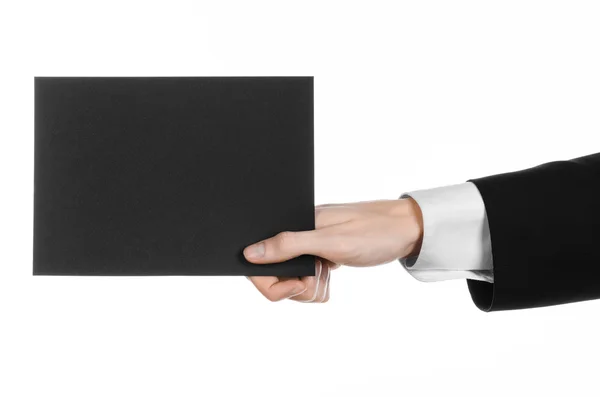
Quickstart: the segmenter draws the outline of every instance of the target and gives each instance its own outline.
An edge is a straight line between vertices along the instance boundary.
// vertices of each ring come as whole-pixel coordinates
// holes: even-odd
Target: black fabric
[[[600,153],[567,161],[557,161],[526,170],[471,180],[477,187],[484,201],[490,227],[494,272],[494,284],[472,280],[467,281],[472,298],[479,308],[486,311],[504,310],[539,307],[600,298]]]
[[[256,275],[301,276],[314,275],[314,259],[305,255],[282,264],[263,266],[248,264],[241,252],[245,246],[286,230],[314,230],[313,135],[313,77],[190,78],[35,78],[35,143],[34,274],[53,275]]]

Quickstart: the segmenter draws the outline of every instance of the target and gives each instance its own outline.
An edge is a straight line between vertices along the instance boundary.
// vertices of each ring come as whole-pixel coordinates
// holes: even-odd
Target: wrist
[[[424,230],[423,223],[423,217],[421,209],[417,202],[412,197],[409,197],[398,200],[398,214],[401,218],[403,233],[407,241],[407,243],[404,257],[409,257],[418,256],[420,252],[423,239],[423,234]]]

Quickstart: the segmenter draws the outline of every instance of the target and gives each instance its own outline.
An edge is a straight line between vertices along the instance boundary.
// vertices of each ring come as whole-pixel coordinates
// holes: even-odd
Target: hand
[[[329,280],[331,271],[341,265],[367,267],[390,262],[394,260],[418,254],[422,240],[423,228],[422,214],[418,205],[412,198],[396,200],[388,200],[318,206],[315,210],[315,220],[316,230],[297,232],[283,232],[271,238],[245,248],[244,253],[247,260],[256,264],[264,264],[280,262],[305,254],[316,255],[315,276],[291,279],[274,277],[249,277],[258,290],[272,302],[288,298],[298,301],[309,302],[326,302],[329,298]]]

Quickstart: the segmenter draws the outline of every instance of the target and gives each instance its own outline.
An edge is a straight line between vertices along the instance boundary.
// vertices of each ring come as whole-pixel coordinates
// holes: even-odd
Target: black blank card
[[[279,264],[265,266],[249,264],[241,253],[245,246],[286,230],[314,230],[313,99],[313,77],[60,78],[39,77],[35,79],[35,138],[34,275],[265,275],[295,277],[314,274],[314,258],[304,256]]]

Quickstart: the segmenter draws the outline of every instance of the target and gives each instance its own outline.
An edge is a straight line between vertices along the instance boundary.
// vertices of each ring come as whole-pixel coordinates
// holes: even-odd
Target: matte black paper
[[[314,274],[314,258],[305,256],[280,264],[264,266],[250,264],[243,258],[242,251],[245,246],[286,230],[314,230],[313,95],[313,77],[55,78],[35,78],[35,188],[33,273],[40,275],[269,275],[294,277]]]

